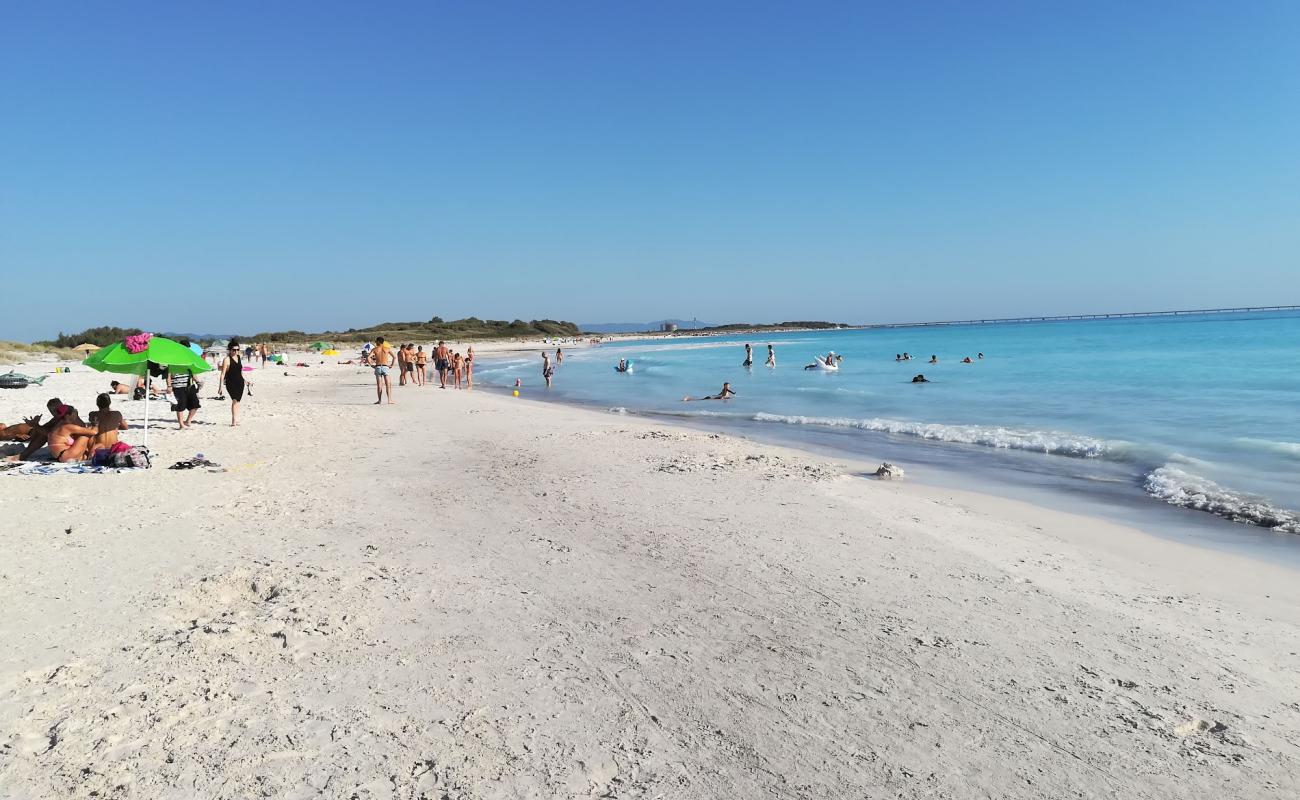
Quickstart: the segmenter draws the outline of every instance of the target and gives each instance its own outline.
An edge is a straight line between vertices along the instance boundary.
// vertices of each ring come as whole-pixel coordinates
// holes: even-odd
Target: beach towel
[[[80,463],[34,462],[11,462],[0,466],[0,475],[45,475],[68,474],[97,474],[137,471],[141,468],[123,468],[104,466],[94,466]]]

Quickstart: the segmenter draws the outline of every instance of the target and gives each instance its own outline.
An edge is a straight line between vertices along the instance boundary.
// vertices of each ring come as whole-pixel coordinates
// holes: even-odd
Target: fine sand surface
[[[481,392],[399,388],[397,406],[376,406],[369,372],[333,365],[258,371],[238,430],[208,384],[197,428],[152,434],[156,470],[108,475],[0,476],[0,796],[7,798],[555,798],[1294,798],[1300,795],[1300,584],[1294,573],[1241,557],[1192,548],[1122,527],[999,499],[861,477],[867,466],[555,404]],[[87,411],[108,377],[83,371],[50,377],[46,387],[0,393],[0,421],[15,422],[55,394]],[[165,469],[199,451],[226,471]],[[144,404],[120,403],[133,422]]]

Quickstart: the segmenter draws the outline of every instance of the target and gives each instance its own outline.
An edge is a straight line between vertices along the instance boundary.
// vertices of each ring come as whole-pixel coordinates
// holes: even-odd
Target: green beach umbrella
[[[322,341],[318,341],[309,346],[313,349],[318,351],[332,348],[332,344]]]
[[[147,375],[151,363],[165,368],[186,369],[193,373],[200,373],[213,369],[201,357],[188,347],[167,338],[148,334],[139,334],[100,349],[81,362],[98,371],[118,374]],[[149,394],[146,390],[144,441],[147,446]]]

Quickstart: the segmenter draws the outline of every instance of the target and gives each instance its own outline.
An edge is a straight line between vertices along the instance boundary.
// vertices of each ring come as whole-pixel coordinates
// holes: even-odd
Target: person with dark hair
[[[51,454],[55,461],[62,463],[85,460],[89,455],[89,447],[98,433],[96,429],[85,425],[72,407],[60,404],[53,411],[55,417],[51,420],[47,443]]]
[[[55,397],[47,401],[46,407],[52,418],[48,421],[30,428],[26,446],[20,454],[9,456],[7,460],[14,461],[27,461],[38,450],[47,444],[48,436],[59,421],[59,408],[68,408],[73,416],[77,415],[76,409],[65,406],[59,398]]]
[[[391,392],[391,380],[389,376],[389,371],[394,362],[394,355],[391,347],[385,341],[381,335],[375,339],[375,346],[370,352],[370,362],[373,368],[376,381],[377,397],[375,404],[383,403],[385,392],[387,395],[389,405],[394,403]]]
[[[96,397],[97,410],[89,415],[90,425],[96,427],[98,432],[94,439],[92,446],[89,452],[93,453],[102,448],[109,448],[118,443],[118,431],[127,430],[128,426],[121,413],[111,409],[111,398],[109,394],[103,393]]]
[[[201,405],[199,399],[199,384],[191,369],[182,367],[173,367],[169,366],[166,371],[166,381],[170,388],[173,399],[171,408],[176,414],[179,429],[184,429],[189,427]],[[181,344],[188,346],[190,341],[182,339]],[[188,417],[184,416],[188,411]]]
[[[220,375],[219,379],[230,399],[232,426],[237,426],[238,409],[244,393],[245,387],[242,358],[238,341],[232,339],[228,345],[227,355],[220,365]]]

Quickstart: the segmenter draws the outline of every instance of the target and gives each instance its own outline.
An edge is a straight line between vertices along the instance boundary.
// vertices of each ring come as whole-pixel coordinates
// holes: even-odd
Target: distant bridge
[[[1241,307],[1183,310],[1040,316],[1036,316],[902,323],[883,323],[854,326],[862,329],[884,329],[922,327],[982,325],[994,324],[1025,323],[1162,317],[1289,311],[1300,311],[1300,305],[1281,305],[1277,306]]]

